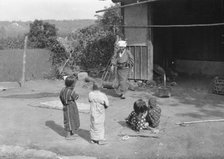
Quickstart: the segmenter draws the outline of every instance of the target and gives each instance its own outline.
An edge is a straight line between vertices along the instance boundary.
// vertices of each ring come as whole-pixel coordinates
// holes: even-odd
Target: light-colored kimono
[[[105,135],[105,128],[104,124],[105,120],[105,107],[108,107],[109,105],[108,96],[107,98],[106,94],[105,94],[98,90],[94,90],[89,93],[90,111],[90,135],[92,140],[96,140],[97,141],[101,140],[105,140],[104,133]]]

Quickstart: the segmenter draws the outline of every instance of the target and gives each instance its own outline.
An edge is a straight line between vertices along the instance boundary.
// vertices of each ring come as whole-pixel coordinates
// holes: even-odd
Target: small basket
[[[212,93],[222,95],[224,95],[224,77],[216,77],[213,79],[212,86]]]
[[[164,82],[164,85],[159,87],[158,90],[158,96],[162,98],[170,97],[171,95],[171,88],[169,87],[167,87],[166,82],[166,76],[164,73],[164,80],[163,78]]]
[[[162,86],[158,88],[158,96],[162,98],[170,97],[171,95],[171,88],[166,86],[167,87],[164,86]]]

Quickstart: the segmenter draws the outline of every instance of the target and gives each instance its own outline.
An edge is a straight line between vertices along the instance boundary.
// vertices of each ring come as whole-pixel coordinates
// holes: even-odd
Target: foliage
[[[67,56],[65,52],[65,48],[60,44],[56,37],[50,37],[52,38],[48,38],[48,41],[46,45],[48,46],[48,48],[51,52],[51,59],[50,57],[53,66],[57,65],[55,66],[57,66],[63,63],[67,58]]]
[[[110,8],[110,9],[104,12],[103,16],[98,16],[98,20],[96,21],[96,25],[86,28],[80,31],[81,32],[85,35],[82,39],[87,45],[84,47],[82,56],[81,60],[85,67],[88,68],[101,67],[105,67],[110,59],[114,52],[114,44],[116,40],[116,36],[118,35],[121,37],[123,37],[122,33],[122,29],[120,27],[122,20],[120,9],[111,9],[118,6],[116,5],[111,7]]]
[[[103,15],[104,16],[98,16],[98,18],[97,23],[105,29],[103,30],[107,30],[114,33],[114,34],[118,35],[123,38],[122,27],[121,29],[122,21],[121,10],[116,8],[120,7],[119,6],[119,4],[115,4],[117,5],[112,6],[109,8],[108,9],[110,10],[105,11]]]
[[[114,45],[117,35],[122,36],[122,30],[117,26],[121,25],[122,18],[120,14],[120,10],[115,9],[109,10],[104,13],[103,16],[99,16],[95,24],[89,26],[75,31],[71,33],[65,40],[60,40],[57,36],[57,30],[54,24],[49,23],[41,20],[35,20],[34,22],[30,23],[30,27],[28,35],[28,48],[47,48],[51,51],[51,55],[50,59],[56,75],[58,76],[60,72],[58,69],[64,65],[68,60],[67,66],[72,70],[76,68],[76,66],[80,66],[85,69],[94,68],[98,68],[105,67],[113,54],[114,50]],[[18,39],[16,40],[12,40],[6,44],[13,48],[16,43]],[[18,43],[22,44],[16,47],[22,48],[24,47],[24,35]],[[5,47],[1,45],[0,45],[0,49]],[[0,44],[2,44],[2,42],[0,39]]]
[[[29,41],[31,46],[33,46],[35,48],[44,48],[48,47],[48,41],[50,41],[52,37],[56,37],[57,35],[57,30],[55,26],[55,25],[48,23],[49,22],[44,22],[40,20],[35,20],[34,22],[30,24],[30,30],[28,34]]]
[[[63,37],[67,36],[72,32],[76,31],[78,29],[86,27],[95,23],[95,20],[93,19],[77,19],[73,20],[43,20],[43,22],[47,22],[51,24],[54,24],[58,30],[57,33],[58,35]],[[28,25],[34,21],[0,21],[0,38],[4,38],[11,37],[15,38],[18,36],[22,36],[27,33],[29,32],[30,26]]]
[[[73,50],[72,55],[75,64],[78,65],[82,66],[84,69],[105,67],[113,54],[114,50],[114,44],[116,40],[116,36],[118,35],[122,37],[122,33],[121,28],[117,27],[121,25],[122,18],[120,14],[120,11],[116,9],[112,9],[114,10],[109,10],[104,13],[103,16],[98,16],[98,18],[95,24],[76,31],[75,33],[70,34],[68,38],[72,43]]]
[[[66,51],[65,49],[60,43],[57,39],[57,31],[56,26],[47,22],[43,22],[42,20],[35,20],[34,22],[30,24],[30,30],[28,34],[29,40],[29,46],[36,48],[47,48],[52,52],[51,57],[52,66],[53,65],[60,65],[65,59],[66,61],[67,56],[65,52]]]
[[[60,74],[59,68],[68,57],[66,53],[66,50],[57,39],[57,31],[56,26],[47,22],[44,22],[40,20],[35,20],[34,22],[30,24],[30,30],[28,34],[29,40],[29,46],[35,48],[46,48],[50,50],[51,51],[50,60],[52,64],[52,71],[57,78],[58,76],[59,78]]]
[[[118,26],[120,26],[122,19],[120,13],[120,11],[116,9],[112,9],[105,12],[102,16],[98,16],[96,23],[87,27],[78,30],[72,33],[65,39],[57,37],[57,30],[54,25],[39,20],[35,20],[34,22],[30,24],[30,30],[28,34],[29,38],[29,46],[36,48],[48,48],[52,52],[51,57],[52,64],[56,71],[56,75],[60,74],[59,68],[65,65],[71,69],[69,70],[75,70],[76,66],[80,66],[84,69],[95,68],[100,68],[105,67],[113,54],[114,50],[114,44],[116,40],[116,36],[118,35],[122,37],[121,30]]]
[[[53,53],[52,57],[53,65],[61,66],[66,63],[66,67],[65,69],[69,67],[72,71],[78,66],[85,70],[96,68],[100,69],[103,67],[105,67],[113,54],[114,50],[114,44],[116,40],[116,35],[122,36],[121,29],[117,26],[121,25],[122,17],[121,19],[120,11],[116,9],[112,9],[114,10],[109,10],[104,13],[103,16],[98,16],[96,23],[87,27],[78,30],[72,33],[68,37],[64,38],[57,38],[57,41],[54,39],[50,45],[49,43],[50,49]]]
[[[115,38],[114,34],[109,31],[104,30],[103,28],[98,25],[93,25],[88,27],[87,27],[77,31],[73,37],[74,38],[78,39],[78,45],[76,45],[74,53],[75,53],[76,59],[76,63],[84,67],[84,69],[92,68],[101,67],[105,66],[112,55],[113,53],[113,48],[115,40]]]
[[[18,37],[13,37],[1,38],[0,41],[0,50],[3,49],[22,49],[24,46],[24,42],[25,36],[16,36]]]

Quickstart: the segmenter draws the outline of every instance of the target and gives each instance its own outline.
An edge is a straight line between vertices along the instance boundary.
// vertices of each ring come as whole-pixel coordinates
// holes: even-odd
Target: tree
[[[13,37],[1,38],[0,41],[0,49],[22,49],[24,46],[24,40],[25,36],[16,36],[18,37]]]
[[[121,36],[119,37],[123,37],[122,28],[121,29],[122,21],[123,18],[121,14],[121,9],[118,9],[120,5],[119,4],[115,4],[117,5],[112,6],[106,10],[102,16],[98,16],[97,24],[98,22],[103,28],[104,26],[104,30],[107,30],[114,33],[115,34]]]
[[[78,66],[83,69],[96,68],[100,69],[106,66],[114,52],[114,46],[116,39],[117,35],[122,36],[122,31],[120,27],[122,20],[122,18],[120,14],[120,10],[109,10],[104,13],[103,16],[98,16],[98,19],[95,24],[89,26],[78,30],[67,37],[65,41],[56,38],[56,28],[48,23],[44,23],[41,21],[35,20],[30,26],[29,39],[36,47],[41,48],[47,47],[52,51],[51,57],[52,65],[57,69],[62,66],[68,61],[67,67],[72,70],[74,70],[73,66]],[[58,70],[57,73],[59,76]]]
[[[114,50],[114,44],[116,40],[116,36],[118,35],[122,38],[122,30],[120,26],[122,22],[122,18],[120,13],[120,9],[114,9],[110,10],[107,10],[102,16],[98,16],[98,18],[95,24],[78,30],[76,32],[69,35],[69,39],[76,43],[73,50],[74,50],[73,55],[75,63],[84,67],[84,69],[101,67],[105,67],[113,54]],[[116,6],[111,6],[114,7]]]
[[[34,22],[30,24],[30,30],[28,34],[29,41],[31,46],[33,46],[35,48],[44,48],[49,47],[48,45],[48,41],[54,37],[58,36],[57,35],[57,30],[54,24],[51,24],[47,22],[44,22],[40,20],[35,20]]]
[[[79,44],[75,50],[77,56],[78,54],[79,58],[79,61],[82,66],[86,69],[90,68],[103,67],[105,66],[112,55],[113,53],[113,48],[115,40],[115,37],[113,33],[109,31],[103,29],[101,26],[97,25],[94,25],[87,27],[80,30],[75,33],[75,35],[74,40],[75,38],[79,39],[78,42]]]
[[[6,30],[4,26],[1,26],[0,29],[0,37],[2,38],[6,38]]]

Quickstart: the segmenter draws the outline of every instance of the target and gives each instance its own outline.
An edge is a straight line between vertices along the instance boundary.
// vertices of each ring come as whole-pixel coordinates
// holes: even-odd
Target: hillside
[[[86,27],[95,23],[95,20],[88,19],[84,19],[82,20],[44,20],[42,21],[48,22],[55,25],[58,30],[58,35],[61,36],[65,36],[72,32],[76,31],[76,30],[81,28]],[[13,37],[19,36],[23,35],[29,31],[29,26],[32,21],[25,21],[27,22],[19,21],[11,21],[13,22],[5,21],[0,21],[0,38]]]

